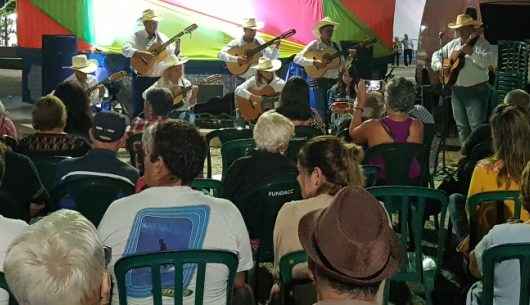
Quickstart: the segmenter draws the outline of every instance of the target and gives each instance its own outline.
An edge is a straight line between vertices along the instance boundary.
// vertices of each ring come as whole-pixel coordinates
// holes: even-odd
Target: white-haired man
[[[105,252],[92,223],[76,211],[68,210],[60,210],[42,219],[31,226],[17,238],[13,241],[8,250],[4,263],[4,270],[7,282],[11,290],[19,304],[30,305],[97,305],[109,304],[110,299],[110,278],[105,268]]]

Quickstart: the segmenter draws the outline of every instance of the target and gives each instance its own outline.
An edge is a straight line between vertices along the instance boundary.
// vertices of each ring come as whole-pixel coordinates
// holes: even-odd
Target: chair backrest
[[[194,179],[191,184],[191,186],[193,189],[201,191],[211,196],[216,197],[220,197],[222,194],[222,182],[218,180],[213,179],[209,179],[205,178],[207,179]]]
[[[287,151],[286,155],[289,159],[295,163],[297,162],[298,154],[303,145],[307,142],[308,139],[303,137],[295,137],[290,140]]]
[[[380,169],[378,166],[370,165],[362,165],[362,168],[365,179],[365,187],[368,187],[375,186],[377,181],[377,177],[379,173]]]
[[[384,177],[379,176],[378,178],[377,185],[419,185],[422,181],[422,172],[417,179],[411,179],[409,176],[409,171],[414,160],[418,161],[420,167],[424,164],[423,157],[424,144],[408,143],[388,143],[374,146],[368,149],[365,154],[364,163],[369,164],[370,160],[382,159],[384,163]]]
[[[41,181],[47,190],[51,192],[56,183],[56,170],[57,164],[66,159],[70,159],[70,157],[62,156],[42,157],[34,156],[30,156],[30,157],[34,164],[39,174]]]
[[[298,138],[304,138],[307,140],[317,136],[323,135],[321,131],[311,126],[295,126],[295,137]]]
[[[245,222],[251,239],[259,240],[258,256],[257,259],[260,263],[264,261],[270,262],[273,258],[273,231],[277,215],[281,207],[287,202],[301,199],[300,188],[295,176],[292,175],[257,186],[241,196],[241,200],[236,204],[242,215]]]
[[[207,178],[212,178],[212,165],[210,147],[210,143],[213,138],[218,138],[221,144],[225,143],[232,140],[243,139],[248,139],[253,137],[252,129],[239,128],[220,128],[222,129],[217,129],[210,132],[206,135],[206,139],[208,147],[207,156]]]
[[[423,279],[423,269],[424,249],[422,243],[425,231],[425,206],[427,201],[431,204],[439,203],[440,207],[440,213],[434,216],[438,218],[437,222],[440,224],[437,233],[437,245],[436,254],[437,266],[441,263],[445,249],[447,230],[446,221],[448,201],[447,195],[441,191],[423,187],[405,186],[378,186],[366,188],[372,195],[383,202],[386,209],[393,219],[395,215],[399,220],[399,224],[400,241],[406,250],[411,240],[414,245],[415,270],[412,272],[407,271],[407,264],[403,265],[401,270],[396,276],[412,281],[418,281]]]
[[[126,144],[126,148],[130,156],[130,161],[131,165],[139,169],[142,174],[143,172],[143,154],[142,139],[143,133],[137,133],[127,138]]]
[[[127,305],[127,287],[133,288],[132,279],[132,274],[127,272],[133,269],[146,268],[150,269],[153,300],[153,305],[162,305],[162,290],[174,290],[174,305],[182,305],[184,293],[190,291],[186,285],[185,278],[182,274],[191,269],[196,275],[196,280],[195,291],[191,291],[194,295],[194,305],[203,305],[206,273],[206,264],[224,264],[228,269],[228,274],[226,292],[226,304],[231,304],[231,294],[238,265],[238,260],[237,255],[229,251],[213,250],[186,250],[184,251],[173,251],[133,255],[120,258],[116,263],[114,267],[114,271],[116,276],[118,287],[120,305]],[[172,267],[173,267],[174,278],[173,287],[163,287],[162,282],[162,273],[161,269],[167,269]]]
[[[134,194],[134,186],[126,181],[115,178],[100,176],[84,176],[71,176],[64,180],[62,180],[52,192],[51,199],[53,205],[53,209],[69,208],[78,211],[89,220],[97,227],[109,205],[114,201],[120,198]]]
[[[494,279],[495,265],[503,261],[515,259],[519,261],[520,271],[520,282],[519,305],[529,305],[530,287],[530,276],[529,272],[530,268],[530,243],[522,243],[520,244],[507,244],[496,246],[486,250],[482,255],[483,277],[483,290],[480,304],[487,305],[493,305],[494,291]]]
[[[466,204],[466,208],[468,212],[469,216],[470,234],[470,245],[473,246],[477,244],[479,240],[478,224],[477,213],[477,209],[482,203],[500,202],[497,204],[501,206],[501,211],[504,205],[504,201],[514,201],[514,218],[520,219],[522,204],[520,193],[517,191],[493,191],[491,192],[486,192],[475,194],[468,198]]]
[[[222,176],[224,177],[228,169],[233,162],[241,157],[248,155],[251,150],[255,148],[255,143],[253,139],[236,139],[238,140],[233,140],[223,143],[221,147],[222,169]]]
[[[293,284],[293,278],[292,273],[295,266],[301,263],[307,262],[307,254],[303,251],[297,251],[286,254],[280,258],[279,266],[280,272],[280,291],[282,300],[281,304],[287,304],[286,300],[287,300],[289,293],[292,288]]]
[[[432,143],[434,138],[435,132],[435,124],[424,124],[423,135],[424,133],[423,140],[423,154],[422,158],[423,163],[421,164],[423,177],[423,181],[422,185],[427,186],[429,182],[430,178],[430,160]],[[432,184],[431,187],[435,187]]]
[[[7,282],[5,278],[5,274],[2,272],[0,272],[0,289],[2,289],[6,290],[9,294],[9,305],[18,305],[18,304],[16,300],[10,291]]]

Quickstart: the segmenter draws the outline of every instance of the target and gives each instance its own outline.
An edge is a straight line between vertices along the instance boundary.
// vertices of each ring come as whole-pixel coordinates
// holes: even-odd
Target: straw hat
[[[142,16],[138,19],[139,22],[152,21],[157,21],[157,22],[161,20],[161,17],[152,9],[147,9],[142,12]]]
[[[320,29],[323,27],[327,26],[331,26],[335,27],[339,24],[331,19],[332,18],[326,17],[322,19],[314,26],[313,33],[316,37],[320,37]]]
[[[398,271],[404,253],[398,238],[390,225],[388,215],[381,203],[367,191],[359,187],[344,187],[328,207],[310,212],[300,220],[298,230],[300,241],[308,256],[327,276],[341,282],[362,285],[378,282],[389,278]]]
[[[163,70],[176,66],[181,65],[189,61],[189,59],[190,58],[172,55],[171,54],[163,63],[164,68]]]
[[[260,57],[257,64],[252,66],[251,65],[251,69],[268,72],[274,72],[280,69],[282,64],[281,65],[281,61],[276,59],[272,60],[268,58],[264,57]]]
[[[461,14],[457,16],[456,21],[448,24],[449,29],[456,29],[467,26],[479,27],[483,24],[482,23],[474,19],[470,16],[465,14]]]
[[[72,57],[72,66],[67,67],[63,67],[86,73],[92,73],[96,71],[98,66],[98,64],[97,60],[91,59],[89,60],[85,54],[80,54]]]
[[[259,30],[263,28],[264,24],[263,22],[256,21],[256,19],[254,18],[245,18],[242,23],[241,26],[242,28],[246,28],[254,30]]]

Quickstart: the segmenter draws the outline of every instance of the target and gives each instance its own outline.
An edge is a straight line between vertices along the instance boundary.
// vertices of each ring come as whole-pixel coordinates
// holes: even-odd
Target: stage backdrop
[[[254,16],[266,24],[260,35],[266,40],[294,27],[298,34],[282,42],[281,49],[281,56],[286,57],[298,52],[306,43],[314,39],[312,32],[313,25],[324,16],[328,16],[340,23],[335,35],[334,40],[352,40],[357,41],[375,37],[378,41],[375,47],[375,56],[382,56],[390,54],[394,18],[395,0],[230,0],[226,1],[210,0],[30,0],[18,0],[17,12],[18,40],[21,47],[32,48],[41,48],[41,35],[46,34],[63,34],[72,33],[78,36],[80,49],[96,48],[110,52],[120,52],[123,43],[135,31],[142,26],[136,21],[144,8],[155,8],[164,19],[160,22],[160,30],[169,36],[173,35],[191,23],[196,23],[200,26],[191,36],[182,38],[182,50],[185,55],[194,59],[208,60],[217,59],[217,53],[228,41],[242,33],[239,25],[244,17]]]

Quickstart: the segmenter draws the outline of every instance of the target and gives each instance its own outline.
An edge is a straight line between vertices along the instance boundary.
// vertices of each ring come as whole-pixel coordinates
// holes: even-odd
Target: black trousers
[[[399,52],[395,52],[394,55],[394,64],[397,66],[399,66],[400,62],[400,54]]]
[[[404,52],[404,62],[405,66],[409,66],[407,65],[412,64],[413,50],[411,49],[405,49]]]

